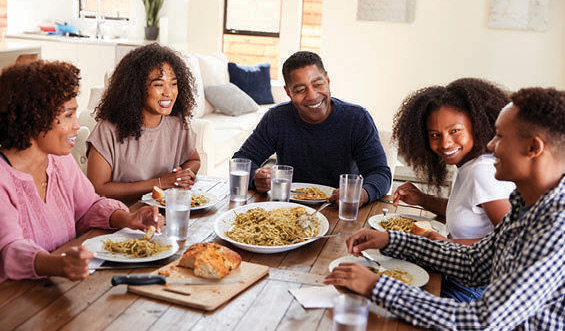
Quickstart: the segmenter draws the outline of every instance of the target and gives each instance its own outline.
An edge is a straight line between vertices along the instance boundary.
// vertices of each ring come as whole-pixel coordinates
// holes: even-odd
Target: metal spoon
[[[308,228],[315,214],[322,210],[331,204],[331,202],[327,202],[323,204],[319,207],[319,208],[310,214],[308,215],[301,215],[298,220],[299,225],[303,228],[305,229]]]

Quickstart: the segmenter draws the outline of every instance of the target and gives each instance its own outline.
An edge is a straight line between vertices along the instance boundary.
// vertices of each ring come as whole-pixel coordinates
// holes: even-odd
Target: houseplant
[[[159,13],[165,0],[142,0],[145,8],[146,16],[145,38],[148,40],[156,40],[159,33]]]

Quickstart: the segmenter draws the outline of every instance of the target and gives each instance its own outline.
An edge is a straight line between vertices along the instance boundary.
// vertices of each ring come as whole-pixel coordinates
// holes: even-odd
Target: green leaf
[[[142,0],[143,3],[145,8],[146,16],[146,26],[149,27],[158,27],[158,25],[159,13],[163,5],[164,1],[165,0]]]

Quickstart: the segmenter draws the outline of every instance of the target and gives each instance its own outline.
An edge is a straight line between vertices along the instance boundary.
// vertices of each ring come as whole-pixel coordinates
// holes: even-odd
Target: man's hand
[[[347,239],[346,242],[348,253],[349,253],[355,256],[359,256],[363,250],[372,248],[376,249],[380,249],[387,246],[389,240],[389,236],[388,232],[383,232],[375,230],[365,228],[360,230]]]
[[[360,294],[366,297],[369,297],[374,286],[378,280],[379,276],[364,266],[358,263],[341,263],[327,276],[323,280],[324,284],[329,285],[334,285],[343,286]]]
[[[269,168],[260,168],[255,171],[254,180],[256,191],[264,193],[264,192],[268,192],[271,188],[271,169]]]

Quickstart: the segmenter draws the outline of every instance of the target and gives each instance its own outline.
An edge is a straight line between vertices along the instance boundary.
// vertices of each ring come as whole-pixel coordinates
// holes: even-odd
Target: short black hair
[[[282,68],[282,72],[285,84],[288,88],[291,82],[290,77],[290,73],[294,70],[310,65],[316,65],[321,72],[325,74],[326,72],[321,58],[318,54],[308,51],[299,51],[290,56],[284,63]]]
[[[47,61],[39,60],[24,64],[15,64],[4,69],[0,77],[0,140],[0,148],[23,150],[31,146],[31,139],[36,139],[40,133],[51,130],[53,121],[61,113],[63,104],[77,96],[79,87],[80,70],[72,64],[58,61]]]
[[[525,124],[528,130],[533,130],[540,135],[554,147],[553,149],[562,156],[565,156],[565,91],[561,91],[551,88],[532,87],[530,88],[524,88],[512,94],[510,98],[513,104],[518,110],[517,117],[519,121]]]
[[[105,91],[101,101],[95,111],[97,120],[107,120],[117,126],[119,142],[123,142],[125,138],[134,137],[138,140],[141,135],[143,120],[142,110],[145,104],[148,93],[146,83],[151,72],[156,68],[162,69],[165,63],[171,66],[177,79],[178,95],[170,115],[179,117],[186,125],[186,118],[192,116],[192,109],[195,105],[194,88],[194,78],[184,60],[172,49],[153,43],[134,49],[125,55],[116,67],[109,81],[109,85]]]

